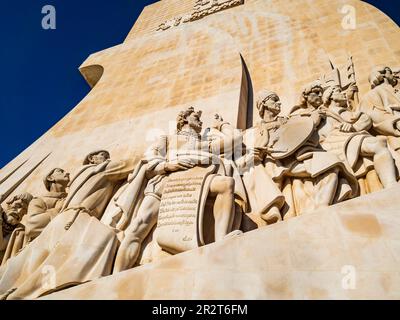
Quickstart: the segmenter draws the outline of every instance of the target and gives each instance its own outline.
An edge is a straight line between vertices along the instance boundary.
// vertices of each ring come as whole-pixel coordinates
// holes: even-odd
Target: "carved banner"
[[[162,197],[159,211],[157,229],[157,243],[165,250],[174,254],[192,249],[199,246],[198,235],[198,223],[202,223],[199,218],[202,214],[204,204],[208,191],[205,185],[206,178],[214,171],[215,166],[203,167],[198,166],[188,170],[172,173],[168,176]]]

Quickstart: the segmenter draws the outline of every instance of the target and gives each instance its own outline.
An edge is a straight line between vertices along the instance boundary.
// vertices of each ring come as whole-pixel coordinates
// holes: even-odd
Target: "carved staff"
[[[355,69],[352,56],[350,56],[348,60],[347,73],[347,77],[350,82],[350,86],[356,87],[357,89],[357,84],[355,72]],[[354,92],[354,96],[352,100],[354,104],[352,107],[352,109],[359,104],[359,97],[358,90]]]

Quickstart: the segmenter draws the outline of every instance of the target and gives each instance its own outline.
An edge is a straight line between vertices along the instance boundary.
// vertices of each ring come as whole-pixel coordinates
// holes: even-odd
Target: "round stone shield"
[[[271,134],[272,140],[274,135],[277,139],[277,140],[273,146],[271,152],[271,156],[276,159],[282,159],[289,156],[295,152],[306,141],[310,138],[313,132],[314,126],[312,119],[309,117],[296,117],[289,118],[286,124],[282,125],[278,130]]]

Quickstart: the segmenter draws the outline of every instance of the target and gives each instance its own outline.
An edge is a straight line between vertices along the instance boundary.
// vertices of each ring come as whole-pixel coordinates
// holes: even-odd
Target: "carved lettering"
[[[188,170],[177,172],[170,174],[164,188],[160,205],[157,226],[157,241],[163,249],[172,252],[180,252],[188,250],[197,246],[197,221],[203,186],[204,181],[209,173],[209,169],[199,166]]]

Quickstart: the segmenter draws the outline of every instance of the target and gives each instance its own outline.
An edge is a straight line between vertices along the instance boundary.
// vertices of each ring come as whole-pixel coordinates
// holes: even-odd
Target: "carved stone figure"
[[[15,196],[6,202],[6,208],[4,209],[0,205],[0,218],[2,225],[0,229],[0,248],[1,256],[3,256],[5,248],[6,249],[12,233],[13,231],[21,229],[22,227],[20,223],[23,217],[27,212],[28,206],[33,197],[30,193],[23,193]]]
[[[177,134],[168,136],[162,136],[152,149],[145,162],[144,169],[136,169],[143,174],[135,176],[131,185],[145,185],[144,196],[137,213],[126,231],[115,261],[114,273],[133,267],[138,257],[142,243],[152,229],[157,223],[157,242],[165,250],[171,253],[177,253],[198,245],[203,241],[196,239],[202,237],[202,218],[206,213],[204,209],[207,198],[214,198],[212,212],[215,223],[213,238],[217,241],[226,236],[232,229],[235,212],[234,200],[235,192],[235,181],[229,174],[229,170],[219,156],[232,150],[235,140],[232,144],[231,128],[224,122],[219,123],[216,129],[223,134],[227,130],[227,139],[222,138],[211,140],[202,139],[200,134],[202,130],[201,111],[197,112],[191,107],[177,115]],[[242,139],[238,133],[236,139]],[[201,223],[196,223],[197,218]]]
[[[326,119],[323,125],[319,131],[321,145],[324,149],[336,154],[342,160],[353,170],[356,177],[365,175],[372,166],[375,169],[382,184],[385,188],[397,184],[394,161],[387,147],[387,143],[385,137],[374,137],[366,131],[371,128],[372,122],[371,118],[367,114],[360,112],[352,112],[349,107],[347,94],[337,86],[327,89],[324,93],[323,100],[325,108]],[[368,161],[368,157],[372,158],[372,163]]]
[[[255,148],[267,148],[261,165],[256,166],[251,179],[244,177],[247,189],[251,190],[256,185],[259,191],[264,187],[270,191],[268,196],[262,195],[262,191],[254,192],[260,194],[259,198],[249,196],[249,200],[255,208],[264,208],[260,213],[267,223],[271,223],[281,220],[283,214],[286,219],[299,214],[304,211],[342,201],[355,195],[357,191],[357,181],[346,168],[343,162],[334,155],[321,149],[318,142],[316,130],[321,120],[321,113],[310,104],[319,102],[321,93],[316,96],[307,91],[304,107],[294,110],[289,118],[279,117],[281,103],[277,93],[266,91],[260,92],[256,104],[262,119],[250,132],[254,136]],[[254,199],[259,199],[264,205],[254,205]],[[262,167],[265,172],[266,178],[261,178]],[[271,179],[275,183],[276,187],[271,183]],[[256,170],[261,171],[258,175]],[[247,144],[248,148],[252,146]]]
[[[399,152],[400,148],[400,94],[399,90],[395,88],[398,83],[397,77],[389,66],[376,66],[371,72],[369,79],[371,86],[371,90],[363,96],[359,105],[358,110],[365,113],[371,117],[373,126],[373,131],[378,134],[388,137],[388,143],[390,148],[396,153],[392,153],[396,159],[398,168],[400,164],[400,156]]]
[[[285,203],[285,199],[278,186],[267,172],[263,164],[267,152],[271,151],[272,145],[277,141],[269,135],[273,131],[279,127],[288,120],[278,116],[281,110],[278,96],[274,92],[264,91],[259,95],[256,105],[262,120],[253,128],[247,131],[245,137],[247,138],[246,145],[247,152],[243,157],[239,158],[236,162],[243,176],[243,181],[248,195],[250,210],[248,214],[255,222],[259,216],[269,224],[282,220],[280,211]]]
[[[12,233],[2,263],[3,264],[10,258],[14,256],[25,247],[26,244],[30,242],[38,236],[56,215],[60,212],[65,198],[67,194],[66,189],[69,182],[69,173],[60,168],[54,168],[47,174],[43,180],[47,193],[40,197],[34,197],[30,203],[24,221],[23,226]]]
[[[394,87],[397,85],[398,81],[390,68],[386,66],[376,66],[371,72],[369,79],[371,86],[371,90],[363,96],[359,107],[361,112],[367,113],[372,119],[374,130],[379,134],[385,135],[400,136],[400,125],[399,121],[400,117],[400,92]]]
[[[111,161],[109,153],[103,149],[89,154],[85,159],[82,166],[71,180],[68,194],[63,205],[62,210],[47,226],[40,235],[25,248],[21,253],[7,261],[0,269],[0,292],[4,298],[16,299],[21,298],[34,298],[62,287],[83,282],[94,279],[110,274],[118,242],[114,231],[100,222],[99,220],[113,193],[116,185],[122,180],[126,178],[133,168],[133,161]],[[54,282],[51,286],[43,286],[43,269],[51,265]]]

